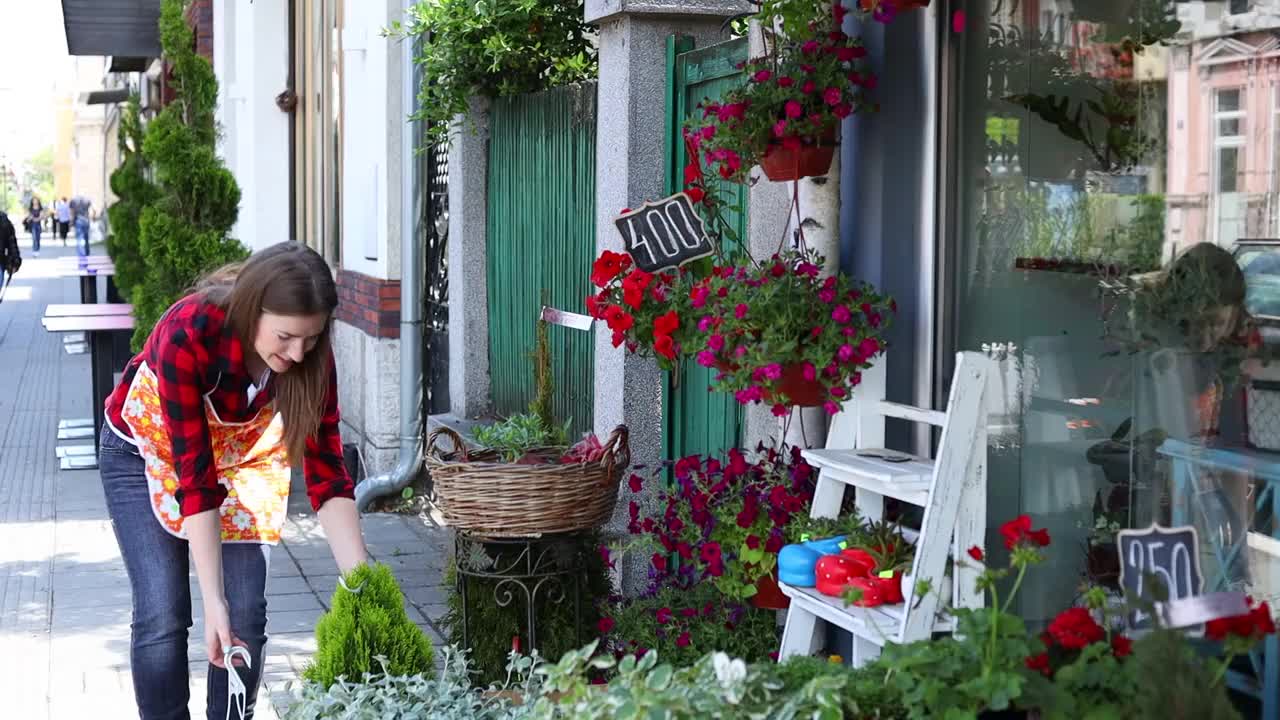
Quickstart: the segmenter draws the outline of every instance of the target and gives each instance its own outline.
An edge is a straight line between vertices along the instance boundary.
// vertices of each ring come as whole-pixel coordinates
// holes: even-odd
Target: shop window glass
[[[1084,0],[1031,14],[1013,0],[978,0],[969,10],[970,30],[951,37],[960,44],[953,135],[959,170],[953,179],[958,211],[947,237],[953,325],[941,329],[949,349],[987,352],[998,368],[989,392],[989,552],[1004,550],[996,526],[1021,512],[1030,514],[1055,537],[1049,562],[1023,590],[1020,611],[1032,624],[1045,622],[1092,584],[1116,591],[1118,566],[1113,545],[1116,530],[1155,522],[1198,527],[1207,590],[1239,589],[1276,604],[1280,598],[1280,391],[1263,381],[1280,378],[1280,363],[1260,368],[1256,357],[1280,350],[1280,243],[1269,242],[1280,222],[1276,178],[1280,141],[1249,142],[1250,122],[1280,130],[1273,89],[1280,80],[1280,68],[1255,68],[1249,48],[1268,42],[1264,35],[1241,28],[1228,43],[1221,30],[1200,32],[1189,18],[1212,18],[1221,12],[1197,2]]]

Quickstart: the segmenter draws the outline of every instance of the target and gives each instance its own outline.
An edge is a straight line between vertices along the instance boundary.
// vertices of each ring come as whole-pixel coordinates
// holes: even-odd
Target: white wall
[[[248,247],[256,250],[288,239],[290,198],[289,193],[289,117],[276,106],[274,97],[285,89],[288,75],[288,30],[287,3],[240,0],[215,0],[213,7],[214,69],[219,81],[219,104],[217,115],[222,134],[219,144],[221,154],[240,185],[241,201],[239,218],[231,233]]]
[[[395,279],[400,277],[401,133],[406,124],[401,95],[402,43],[380,36],[381,29],[403,16],[403,0],[386,0],[368,3],[345,2],[342,39],[343,61],[342,233],[342,266],[346,269],[382,279]]]

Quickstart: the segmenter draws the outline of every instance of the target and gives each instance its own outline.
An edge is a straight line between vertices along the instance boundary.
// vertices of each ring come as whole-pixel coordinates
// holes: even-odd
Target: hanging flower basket
[[[819,177],[828,174],[832,163],[836,146],[831,144],[804,145],[797,149],[789,149],[780,143],[772,143],[761,159],[760,165],[768,179],[775,182],[796,180],[807,177]]]

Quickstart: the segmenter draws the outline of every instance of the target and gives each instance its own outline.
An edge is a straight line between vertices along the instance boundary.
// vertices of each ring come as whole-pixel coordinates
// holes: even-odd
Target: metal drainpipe
[[[398,492],[418,478],[423,466],[423,394],[424,372],[422,337],[423,307],[423,247],[417,236],[416,208],[420,193],[420,181],[414,149],[416,122],[407,122],[402,128],[401,156],[402,162],[400,348],[400,447],[398,465],[388,473],[367,479],[356,486],[357,509],[364,512],[374,498]],[[416,97],[416,74],[413,59],[414,42],[406,40],[402,42],[402,106],[406,116],[412,112]]]

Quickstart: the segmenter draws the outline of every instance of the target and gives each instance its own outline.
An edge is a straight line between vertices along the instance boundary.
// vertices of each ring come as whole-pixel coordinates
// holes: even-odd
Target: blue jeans
[[[83,216],[77,216],[74,221],[75,232],[77,243],[77,248],[80,255],[87,256],[89,253],[89,246],[90,226],[88,218]]]
[[[99,466],[110,519],[124,560],[132,592],[130,660],[136,700],[141,720],[188,720],[189,686],[187,645],[192,619],[188,542],[167,533],[154,515],[144,472],[144,462],[134,446],[120,438],[104,425],[101,431]],[[253,543],[222,544],[224,585],[233,634],[246,643],[252,656],[252,668],[237,668],[247,689],[245,720],[252,717],[264,656],[266,613],[265,593],[270,546]],[[227,671],[208,665],[207,719],[222,720],[227,717]],[[230,717],[240,717],[233,709]]]
[[[33,251],[37,253],[40,251],[41,245],[41,236],[42,228],[39,221],[31,224],[31,231],[33,246]]]

